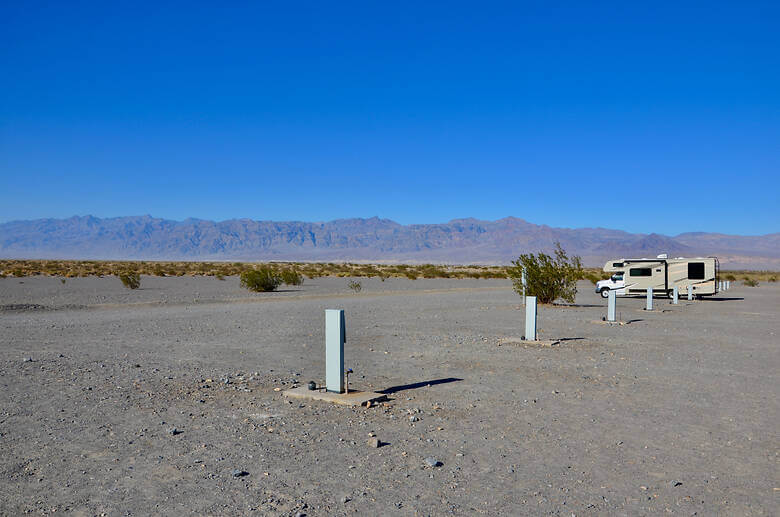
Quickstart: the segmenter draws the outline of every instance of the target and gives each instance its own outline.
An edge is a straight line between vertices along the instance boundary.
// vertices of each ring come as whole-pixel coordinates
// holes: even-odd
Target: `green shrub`
[[[729,274],[725,276],[726,280],[731,281],[736,281],[736,279],[735,275],[731,274]]]
[[[776,276],[772,276],[768,278],[768,282],[773,283],[777,282],[777,278]]]
[[[283,270],[280,275],[283,283],[287,285],[299,286],[303,284],[304,280],[303,276],[298,272],[294,270]]]
[[[137,272],[131,271],[126,272],[119,273],[119,278],[123,285],[127,288],[132,289],[136,289],[140,287],[140,276]]]
[[[268,292],[276,290],[282,282],[281,277],[270,267],[264,266],[254,270],[247,270],[240,274],[240,286],[255,292]]]
[[[215,275],[217,280],[224,281],[225,281],[225,279],[224,275],[220,273]]]
[[[749,287],[757,287],[759,284],[759,282],[753,279],[746,277],[745,276],[743,283],[745,285]]]
[[[411,280],[415,280],[418,278],[417,274],[411,271],[408,271],[404,273],[404,276],[409,279]]]
[[[353,280],[348,283],[348,287],[356,293],[360,292],[362,289],[362,282]]]
[[[554,257],[540,252],[538,255],[530,254],[522,254],[517,260],[512,261],[513,267],[507,268],[507,272],[512,281],[514,290],[519,294],[523,293],[522,276],[522,270],[526,271],[526,294],[530,296],[536,296],[539,303],[551,303],[559,298],[573,304],[577,293],[576,282],[584,276],[580,256],[574,256],[570,258],[557,242]]]

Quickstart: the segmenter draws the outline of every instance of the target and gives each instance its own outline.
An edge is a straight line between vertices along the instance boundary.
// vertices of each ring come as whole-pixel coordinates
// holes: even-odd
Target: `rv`
[[[606,263],[602,270],[613,273],[609,279],[596,282],[596,292],[607,298],[611,290],[616,291],[616,295],[645,294],[650,287],[656,293],[672,296],[673,288],[677,286],[680,296],[685,296],[690,285],[695,297],[714,295],[718,292],[719,261],[716,257],[696,258],[677,258],[669,259],[665,253],[653,259],[622,259],[612,260]]]

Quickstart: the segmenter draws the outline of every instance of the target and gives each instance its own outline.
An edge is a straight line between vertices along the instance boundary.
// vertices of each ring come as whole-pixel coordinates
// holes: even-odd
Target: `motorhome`
[[[680,296],[685,296],[690,285],[695,297],[714,295],[718,292],[719,261],[716,257],[685,258],[681,257],[669,259],[665,253],[653,259],[649,258],[633,259],[617,259],[606,262],[603,272],[612,273],[610,279],[597,282],[595,291],[606,298],[611,290],[616,291],[616,295],[645,294],[650,287],[656,293],[672,296],[673,288],[677,286]]]

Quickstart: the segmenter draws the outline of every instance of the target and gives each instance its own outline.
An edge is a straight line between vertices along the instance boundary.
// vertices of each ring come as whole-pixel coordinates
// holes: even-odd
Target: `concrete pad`
[[[560,343],[560,340],[525,340],[520,338],[508,337],[506,338],[501,338],[499,341],[499,346],[506,345],[515,345],[532,346],[549,347],[557,345]]]
[[[329,392],[322,390],[309,390],[307,386],[301,386],[283,392],[284,396],[293,398],[314,400],[318,400],[337,404],[353,406],[359,406],[385,398],[386,395],[374,392],[367,392],[350,389],[349,393],[341,393]]]
[[[633,321],[614,321],[598,320],[594,320],[590,322],[592,323],[613,326],[621,326],[630,324]]]

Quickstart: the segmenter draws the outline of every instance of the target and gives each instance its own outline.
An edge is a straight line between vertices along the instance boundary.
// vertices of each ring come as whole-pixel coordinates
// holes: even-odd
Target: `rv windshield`
[[[618,272],[614,274],[613,274],[611,278],[614,281],[622,281],[623,279],[623,272]]]

